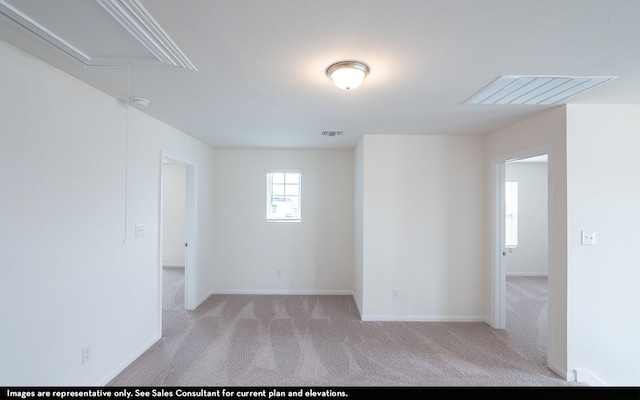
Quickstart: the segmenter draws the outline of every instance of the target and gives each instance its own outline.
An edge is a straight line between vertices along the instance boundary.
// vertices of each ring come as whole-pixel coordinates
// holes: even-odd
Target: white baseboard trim
[[[185,268],[185,265],[183,264],[179,264],[165,263],[161,266],[164,268]]]
[[[575,382],[576,380],[575,372],[572,371],[570,372],[553,364],[546,364],[549,369],[560,377],[565,379],[567,381],[571,382]]]
[[[208,292],[203,296],[199,299],[197,299],[197,302],[194,309],[190,310],[191,311],[195,310],[198,307],[208,299],[211,295],[215,294],[215,292],[216,291],[212,290]]]
[[[610,386],[598,378],[589,371],[581,368],[576,368],[578,369],[574,369],[575,381],[588,384],[590,386]]]
[[[352,295],[355,305],[356,303],[356,307],[361,318],[360,318],[362,321],[362,314],[363,316],[362,309],[362,308],[355,294]]]
[[[413,315],[363,315],[361,319],[364,321],[384,321],[407,322],[486,322],[486,318],[481,316],[435,316]]]
[[[130,357],[114,369],[98,382],[96,386],[105,386],[118,375],[126,368],[145,352],[159,340],[161,339],[161,335],[156,334],[137,351]]]
[[[235,294],[250,295],[353,295],[353,291],[347,290],[212,290],[209,294],[224,294],[231,295]]]
[[[506,276],[513,276],[532,277],[548,277],[548,273],[530,272],[508,272],[507,271]]]

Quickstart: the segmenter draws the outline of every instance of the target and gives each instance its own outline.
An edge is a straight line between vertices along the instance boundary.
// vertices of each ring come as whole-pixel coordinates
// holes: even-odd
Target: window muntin
[[[267,170],[266,177],[267,188],[266,189],[266,217],[267,221],[301,221],[301,170]]]

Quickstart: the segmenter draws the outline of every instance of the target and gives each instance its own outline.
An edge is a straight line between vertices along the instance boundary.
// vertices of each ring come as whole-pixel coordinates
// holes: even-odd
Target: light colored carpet
[[[548,319],[548,277],[531,277],[509,276],[506,280],[506,328],[505,337],[511,347],[540,365],[546,365],[547,359]]]
[[[353,298],[346,296],[213,295],[194,311],[184,311],[180,270],[168,269],[164,279],[165,287],[163,321],[163,338],[110,382],[110,386],[418,386],[577,386],[556,376],[544,364],[545,336],[536,334],[547,330],[539,322],[545,319],[544,290],[531,286],[509,283],[508,331],[497,331],[483,323],[410,322],[361,322]],[[532,320],[526,315],[534,313],[538,315]]]

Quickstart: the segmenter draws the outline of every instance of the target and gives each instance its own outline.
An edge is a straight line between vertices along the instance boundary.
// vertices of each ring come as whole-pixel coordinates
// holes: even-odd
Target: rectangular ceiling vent
[[[465,104],[506,104],[529,105],[550,105],[604,83],[617,77],[608,76],[600,77],[578,76],[521,76],[507,75],[499,78],[487,87],[465,102]]]
[[[322,135],[325,136],[333,137],[337,136],[341,136],[343,135],[343,131],[339,130],[330,130],[326,131],[322,131]]]

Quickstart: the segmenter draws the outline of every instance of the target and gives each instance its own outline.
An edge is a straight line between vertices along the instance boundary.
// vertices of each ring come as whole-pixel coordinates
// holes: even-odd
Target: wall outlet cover
[[[82,364],[84,364],[88,363],[91,359],[92,355],[92,351],[91,346],[87,346],[83,348],[82,349]]]

